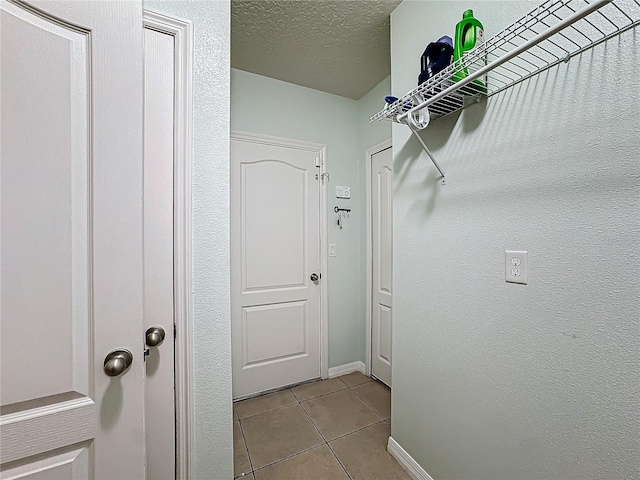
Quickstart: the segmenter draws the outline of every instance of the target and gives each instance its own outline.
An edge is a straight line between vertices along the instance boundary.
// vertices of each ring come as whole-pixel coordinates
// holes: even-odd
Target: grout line
[[[236,399],[232,399],[232,403],[236,404],[244,401],[262,397],[297,387],[313,383],[320,380],[319,376],[318,378],[314,379],[306,380],[302,382],[292,384],[274,388],[245,397],[241,397]]]
[[[352,389],[351,389],[354,394],[361,400],[379,417],[384,421],[386,419],[382,417],[382,416],[373,406],[368,403],[366,399],[361,396],[355,391]]]
[[[318,427],[313,420],[310,415],[307,411],[304,406],[300,401],[299,404],[302,409],[305,413],[311,422],[312,424],[320,435],[323,440],[324,440],[325,444],[329,444],[327,440]]]
[[[298,402],[298,403],[307,402],[307,401],[333,394],[333,393],[337,393],[345,390],[349,388],[345,386],[345,388],[343,388],[311,397],[302,399],[298,397],[296,393],[292,391]]]
[[[242,420],[257,416],[266,413],[278,410],[295,404],[299,402],[293,393],[294,392],[290,392],[293,394],[295,401],[291,402],[291,403],[267,410],[257,413],[242,417],[240,415],[238,411],[238,418]]]
[[[385,423],[385,420],[380,420],[365,426],[357,429],[348,433],[343,434],[327,442],[330,443],[356,433],[361,432],[361,431],[373,426],[377,425],[381,423]]]
[[[343,469],[350,480],[353,480],[352,476],[350,474],[338,456],[335,452],[330,444],[326,444]]]
[[[345,385],[345,387],[349,388],[349,386],[339,377],[333,377],[336,378],[344,385]]]
[[[300,403],[305,402],[327,396],[336,393],[341,392],[345,390],[350,390],[348,389],[350,388],[346,387],[341,389],[326,393],[316,396],[312,397],[302,400],[298,400]]]
[[[294,397],[299,404],[300,402],[300,400],[296,394],[293,390],[292,388],[291,391]]]
[[[341,380],[341,383],[346,387],[344,388],[305,399],[299,399],[293,389],[299,386],[311,385],[311,384],[324,380],[317,380],[308,382],[291,387],[284,388],[276,391],[263,394],[243,400],[232,401],[234,408],[236,407],[236,404],[270,395],[276,393],[281,393],[289,389],[298,403],[305,402],[322,397],[348,389],[351,389],[371,382],[372,380],[351,387],[347,385]],[[275,408],[243,417],[241,417],[238,411],[238,419],[245,419],[265,413],[281,409],[294,404],[297,402],[292,402]],[[339,379],[341,377],[333,377]]]
[[[349,478],[349,479],[353,480],[353,479],[349,472],[336,453],[332,447],[331,443],[339,439],[341,439],[354,434],[361,431],[373,426],[377,425],[381,423],[386,423],[382,420],[372,424],[344,435],[338,437],[334,439],[327,443],[327,445],[330,449],[342,467]]]
[[[370,380],[354,385],[351,386],[347,385],[349,389],[351,389],[359,387],[368,383],[374,382],[377,381],[370,377],[366,377]]]
[[[253,471],[254,471],[250,453],[249,452],[242,424],[242,422],[239,418],[238,422],[240,427],[243,441],[249,462],[250,468],[250,472],[245,472],[245,474],[251,473],[252,475]]]
[[[381,419],[370,424],[347,433],[340,435],[337,437],[330,440],[326,440],[326,439],[317,426],[307,411],[302,403],[299,403],[311,421],[327,444],[336,440],[360,431],[383,422],[385,421],[380,415],[367,404],[363,401],[372,411],[375,414]]]
[[[304,453],[306,453],[314,449],[327,445],[326,443],[323,443],[310,447],[304,450],[287,456],[260,467],[252,471],[251,474],[271,466],[277,464],[295,457]]]

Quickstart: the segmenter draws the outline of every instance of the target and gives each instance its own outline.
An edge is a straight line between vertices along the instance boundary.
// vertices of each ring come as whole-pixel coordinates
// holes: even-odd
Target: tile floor
[[[234,475],[245,480],[343,480],[377,479],[392,480],[410,478],[386,450],[387,441],[390,434],[390,389],[382,384],[357,372],[337,378],[319,381],[247,400],[234,403]]]

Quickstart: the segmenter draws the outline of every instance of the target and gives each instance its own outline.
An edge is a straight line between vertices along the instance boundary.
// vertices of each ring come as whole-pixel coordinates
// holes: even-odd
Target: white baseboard
[[[390,436],[388,441],[387,450],[398,462],[413,480],[433,480],[433,478],[428,474],[425,471],[399,444]]]
[[[343,375],[355,372],[360,372],[365,374],[365,364],[360,361],[329,368],[328,371],[328,378],[332,378]]]

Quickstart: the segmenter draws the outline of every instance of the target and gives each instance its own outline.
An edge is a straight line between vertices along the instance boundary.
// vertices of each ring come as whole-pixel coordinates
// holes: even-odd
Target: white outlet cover
[[[509,283],[528,284],[528,251],[511,251],[507,250],[505,253],[505,281]]]
[[[336,244],[329,244],[329,257],[335,257],[336,255]]]

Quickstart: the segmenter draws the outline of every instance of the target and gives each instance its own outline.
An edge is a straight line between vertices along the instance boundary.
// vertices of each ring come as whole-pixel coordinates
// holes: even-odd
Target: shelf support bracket
[[[441,175],[440,181],[441,185],[446,185],[445,174],[440,166],[434,157],[432,153],[425,143],[419,135],[417,130],[412,127],[408,122],[407,124],[414,135],[416,137],[434,165]]]

